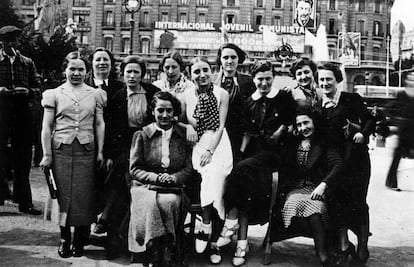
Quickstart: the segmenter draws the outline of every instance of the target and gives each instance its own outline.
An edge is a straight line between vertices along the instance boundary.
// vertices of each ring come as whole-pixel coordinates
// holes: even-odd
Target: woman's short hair
[[[335,64],[328,62],[326,63],[322,63],[317,66],[317,71],[315,76],[315,80],[318,84],[318,74],[320,70],[328,70],[333,72],[335,78],[338,83],[343,81],[343,76],[341,70]]]
[[[139,64],[139,65],[141,69],[141,78],[142,80],[145,76],[146,72],[146,63],[144,59],[139,56],[133,55],[131,55],[124,58],[120,66],[121,73],[123,74],[126,66],[127,65],[131,63],[134,63]]]
[[[319,136],[323,135],[322,134],[321,124],[322,118],[320,114],[317,109],[316,109],[310,105],[298,105],[295,111],[295,120],[294,127],[296,130],[296,118],[303,115],[307,116],[312,119],[315,129],[315,133]]]
[[[255,77],[257,73],[262,72],[271,71],[273,76],[275,75],[275,74],[274,70],[270,61],[264,60],[259,60],[261,61],[257,61],[250,67],[251,77],[253,78]]]
[[[68,65],[70,60],[75,59],[79,59],[83,61],[85,65],[86,71],[89,71],[90,67],[87,60],[82,56],[81,55],[78,51],[72,51],[67,54],[62,63],[62,71],[65,71]]]
[[[163,57],[163,58],[160,64],[159,69],[161,71],[163,71],[164,66],[167,59],[172,59],[177,62],[180,67],[180,71],[183,72],[185,69],[185,64],[182,58],[182,57],[178,51],[172,51],[168,53]]]
[[[116,68],[115,64],[116,62],[114,57],[112,53],[112,52],[107,49],[103,47],[97,47],[89,57],[88,59],[89,59],[90,64],[92,64],[94,55],[98,52],[104,52],[108,54],[111,64],[110,76],[114,77],[114,79],[117,75],[116,74]]]
[[[243,63],[247,56],[247,55],[241,48],[236,45],[232,43],[228,43],[224,44],[219,47],[216,59],[216,63],[219,67],[222,65],[221,62],[221,57],[222,51],[226,48],[231,49],[235,51],[238,57],[238,63],[241,64]]]
[[[163,91],[158,91],[160,92],[155,93],[151,102],[151,110],[154,111],[157,101],[162,100],[166,101],[170,101],[173,107],[173,115],[175,116],[179,116],[181,113],[181,104],[179,100],[174,96],[171,93]]]
[[[309,66],[312,72],[314,77],[315,77],[317,71],[317,67],[315,63],[311,60],[307,58],[300,58],[294,63],[290,70],[291,76],[292,74],[293,79],[295,79],[296,73],[296,71],[300,69],[305,66]]]

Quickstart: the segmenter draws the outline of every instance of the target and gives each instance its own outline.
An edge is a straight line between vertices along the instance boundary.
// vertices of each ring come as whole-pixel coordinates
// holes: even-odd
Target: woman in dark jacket
[[[338,84],[343,80],[341,72],[338,67],[330,63],[326,63],[318,67],[318,71],[316,76],[318,84],[323,93],[322,104],[321,109],[322,115],[325,120],[325,129],[328,134],[326,140],[328,144],[337,146],[344,160],[346,171],[344,175],[344,179],[332,195],[332,216],[333,222],[339,230],[340,252],[339,250],[340,261],[345,261],[348,256],[354,254],[355,247],[348,241],[347,232],[348,229],[352,230],[358,237],[358,245],[357,252],[353,260],[357,263],[364,263],[368,260],[369,254],[368,250],[369,222],[368,206],[366,200],[371,169],[370,160],[368,152],[368,145],[369,137],[373,132],[375,128],[375,121],[358,94],[344,92],[338,91]]]
[[[223,246],[229,243],[232,235],[238,233],[238,238],[236,252],[233,258],[233,265],[239,266],[244,264],[248,250],[247,240],[248,224],[265,224],[268,218],[268,209],[270,201],[271,175],[280,165],[280,151],[281,143],[287,132],[288,126],[293,124],[294,117],[295,103],[290,93],[272,87],[274,75],[271,62],[256,62],[252,69],[252,76],[257,89],[246,101],[243,106],[246,110],[244,114],[247,124],[242,143],[239,148],[235,148],[245,153],[246,158],[236,164],[228,178],[225,189],[224,199],[226,210],[229,214],[226,220],[220,237],[217,242],[218,246]]]
[[[181,113],[180,102],[168,92],[157,92],[151,104],[156,123],[145,126],[142,130],[135,133],[133,139],[130,156],[130,173],[132,177],[131,196],[131,214],[128,243],[129,250],[134,253],[146,251],[149,261],[155,266],[169,266],[169,253],[176,241],[176,230],[181,218],[186,214],[184,202],[188,202],[185,196],[183,200],[179,187],[183,186],[192,174],[191,152],[192,148],[187,143],[185,129],[175,125],[173,118]]]
[[[244,102],[256,89],[251,77],[237,71],[238,66],[243,63],[246,57],[246,53],[236,45],[231,43],[227,43],[222,45],[219,49],[216,58],[216,62],[220,69],[213,80],[214,84],[226,90],[229,94],[229,108],[225,126],[229,136],[233,152],[233,158],[236,163],[240,158],[240,154],[239,149],[242,142],[243,134],[246,123],[245,119],[243,115],[244,111]]]
[[[105,182],[108,189],[107,206],[109,210],[107,219],[109,224],[108,231],[107,257],[110,259],[116,258],[119,253],[118,229],[126,213],[129,206],[129,200],[128,185],[130,181],[128,173],[128,163],[130,147],[133,134],[149,123],[153,122],[154,118],[151,111],[150,104],[154,95],[159,89],[151,84],[142,82],[141,79],[145,76],[146,70],[145,62],[139,56],[128,56],[123,61],[121,65],[121,70],[125,84],[125,88],[116,92],[113,97],[108,103],[108,125],[105,140],[105,155],[108,170],[110,170]]]
[[[327,146],[321,133],[320,127],[318,124],[317,115],[308,108],[302,108],[296,112],[296,122],[295,124],[298,135],[289,137],[284,144],[281,155],[282,155],[283,170],[280,172],[283,183],[284,191],[287,193],[286,200],[282,209],[282,217],[285,228],[289,228],[293,220],[302,220],[312,230],[317,253],[323,266],[329,266],[327,245],[328,215],[326,200],[327,191],[334,187],[337,182],[343,166],[343,161],[336,149],[331,146]]]

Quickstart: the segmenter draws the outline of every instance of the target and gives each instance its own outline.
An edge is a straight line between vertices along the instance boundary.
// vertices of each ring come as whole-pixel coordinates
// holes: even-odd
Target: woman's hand
[[[327,187],[327,185],[324,181],[317,186],[311,194],[311,199],[314,200],[323,200],[325,191]]]
[[[96,161],[97,159],[98,168],[102,168],[104,164],[105,161],[104,160],[103,153],[101,152],[100,151],[97,155]]]
[[[39,165],[42,169],[46,168],[50,168],[52,165],[53,160],[51,155],[44,155],[42,158],[41,163],[40,161]]]
[[[198,136],[197,133],[192,125],[190,125],[190,124],[186,126],[186,130],[187,140],[190,144],[194,145],[198,140]]]
[[[210,163],[212,158],[212,153],[208,151],[206,151],[201,155],[200,160],[200,166],[203,167]]]
[[[363,144],[365,142],[365,138],[362,133],[358,132],[353,136],[353,139],[354,143],[359,144]]]
[[[106,162],[105,167],[106,165],[106,170],[109,171],[113,166],[113,160],[111,159],[107,159]]]

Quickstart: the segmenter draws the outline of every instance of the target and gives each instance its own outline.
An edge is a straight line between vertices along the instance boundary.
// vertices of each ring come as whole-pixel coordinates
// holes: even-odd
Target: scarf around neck
[[[207,91],[202,93],[197,90],[198,102],[195,109],[193,116],[196,120],[196,130],[199,138],[208,130],[212,130],[214,131],[218,129],[220,124],[219,117],[218,103],[216,98],[213,92],[213,85],[211,84]]]

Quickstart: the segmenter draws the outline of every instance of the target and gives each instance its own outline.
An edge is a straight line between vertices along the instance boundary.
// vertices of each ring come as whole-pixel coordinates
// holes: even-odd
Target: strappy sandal
[[[247,245],[244,249],[238,246],[237,246],[235,254],[232,260],[233,267],[234,266],[239,266],[243,265],[246,261],[246,255],[249,251],[249,245]]]
[[[231,244],[231,239],[233,235],[237,234],[238,230],[240,226],[237,222],[235,225],[229,228],[225,225],[223,227],[219,237],[217,241],[217,245],[218,247],[222,247],[228,245],[230,242]]]

